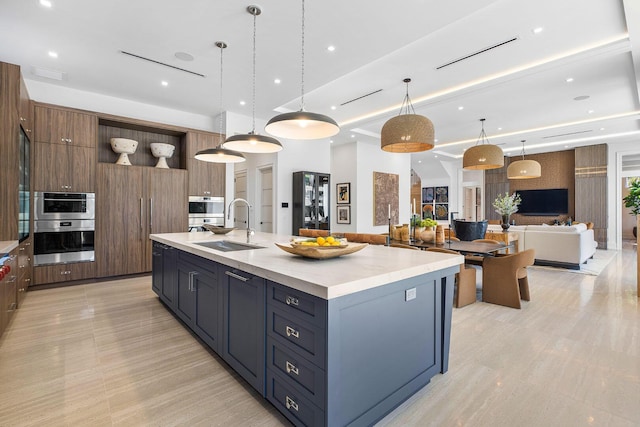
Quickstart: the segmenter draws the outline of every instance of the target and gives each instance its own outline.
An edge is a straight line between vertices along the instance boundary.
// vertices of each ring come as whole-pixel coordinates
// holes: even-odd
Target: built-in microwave
[[[93,220],[95,217],[95,193],[74,193],[52,192],[34,192],[34,219],[36,220],[85,219]]]
[[[224,201],[224,197],[190,196],[189,197],[189,213],[188,217],[189,221],[189,231],[201,231],[203,225],[209,225],[224,226],[224,214],[225,210]]]

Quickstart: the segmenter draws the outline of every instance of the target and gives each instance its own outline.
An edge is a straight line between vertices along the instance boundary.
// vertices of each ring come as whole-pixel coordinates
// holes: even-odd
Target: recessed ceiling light
[[[422,161],[420,160],[418,160],[418,163],[422,163]]]
[[[463,110],[464,108],[464,106],[460,106],[459,105],[458,110]]]
[[[174,55],[176,58],[185,61],[193,61],[194,59],[194,57],[192,55],[185,52],[176,52]]]
[[[333,140],[329,140],[330,143],[332,144],[334,141]]]
[[[569,77],[564,80],[568,83],[570,83],[574,81],[574,78],[570,77]]]
[[[280,84],[281,82],[282,81],[278,78],[276,78],[275,80],[274,78],[274,83],[276,84]]]
[[[434,158],[438,158],[438,155],[434,155]]]
[[[434,139],[434,142],[438,142],[438,139]]]
[[[504,128],[501,127],[496,128],[500,131]]]
[[[588,110],[588,114],[593,114],[594,112],[594,110]]]
[[[602,127],[601,126],[600,131],[604,131],[605,129],[606,128]]]
[[[334,50],[336,49],[335,46],[331,45],[327,47],[327,50],[330,52],[336,51]]]
[[[247,105],[246,104],[246,102],[244,101],[240,101],[240,105],[243,106]]]
[[[47,0],[39,0],[40,5],[45,6],[43,7],[51,8],[52,6],[52,5],[51,1]]]
[[[334,106],[329,107],[332,109],[330,110],[336,110],[336,108],[338,107]]]
[[[532,28],[532,33],[535,34],[539,34],[544,31],[544,27],[537,27],[533,29]]]
[[[163,81],[162,80],[161,85],[166,87],[167,85],[168,87],[168,83],[167,81]]]
[[[48,55],[53,58],[58,58],[58,53],[54,51],[50,51],[49,50]]]
[[[355,138],[355,135],[353,134],[351,134],[351,138]]]

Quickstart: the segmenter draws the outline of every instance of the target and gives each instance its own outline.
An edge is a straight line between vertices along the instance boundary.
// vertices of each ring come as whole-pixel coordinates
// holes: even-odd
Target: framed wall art
[[[397,224],[399,220],[399,175],[380,172],[373,172],[373,182],[374,186],[373,193],[374,210],[373,215],[373,226],[388,225],[390,217],[392,224]]]
[[[340,224],[349,224],[351,223],[350,216],[350,206],[337,206],[337,223]]]
[[[337,192],[336,190],[337,198],[337,204],[350,204],[350,183],[338,183],[337,186]]]

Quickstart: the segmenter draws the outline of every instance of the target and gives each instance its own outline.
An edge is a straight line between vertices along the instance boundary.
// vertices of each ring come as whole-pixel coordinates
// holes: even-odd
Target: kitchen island
[[[291,255],[276,247],[274,243],[287,243],[291,236],[256,233],[249,249],[224,252],[200,244],[217,241],[246,242],[245,231],[237,230],[219,237],[208,232],[161,234],[153,235],[153,289],[164,303],[236,371],[296,425],[371,425],[428,383],[433,376],[447,371],[454,277],[464,259],[460,256],[369,245],[358,252],[333,259],[317,260]]]

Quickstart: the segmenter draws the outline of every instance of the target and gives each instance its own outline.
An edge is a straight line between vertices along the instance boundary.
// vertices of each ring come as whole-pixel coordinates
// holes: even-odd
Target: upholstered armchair
[[[518,253],[485,258],[482,267],[482,300],[485,302],[521,309],[521,300],[530,301],[530,296],[527,272],[526,267],[534,264],[535,258],[535,252],[532,248]]]
[[[459,308],[476,302],[476,269],[461,263],[459,273],[456,273],[455,278],[454,307]],[[431,247],[426,250],[428,251],[446,253],[458,255],[460,254],[458,252],[447,249],[435,247]]]

